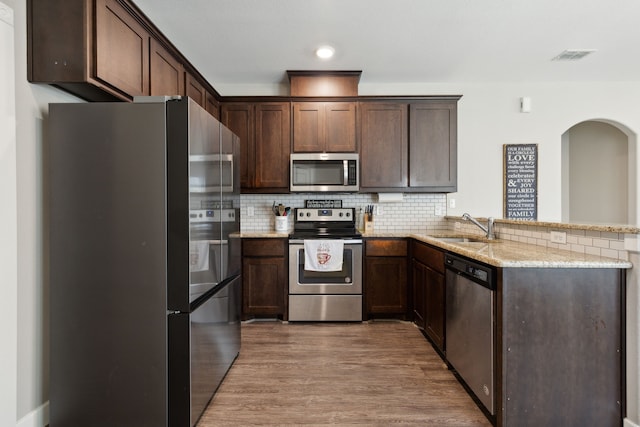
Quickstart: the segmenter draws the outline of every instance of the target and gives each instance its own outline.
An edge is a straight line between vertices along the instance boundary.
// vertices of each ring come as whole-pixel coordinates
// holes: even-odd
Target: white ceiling
[[[361,83],[375,84],[398,83],[613,81],[640,81],[640,0],[182,0],[133,0],[139,7],[190,61],[215,88],[237,85],[272,85],[286,82],[286,70],[362,70]],[[578,61],[551,61],[565,49],[593,49],[598,50]],[[337,53],[331,61],[315,59],[314,51],[321,44],[333,45]]]

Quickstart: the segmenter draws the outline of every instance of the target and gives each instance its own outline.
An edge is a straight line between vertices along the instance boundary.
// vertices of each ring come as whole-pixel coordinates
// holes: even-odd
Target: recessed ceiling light
[[[569,49],[565,50],[551,60],[556,61],[573,61],[578,60],[583,58],[587,55],[596,51],[595,49]]]
[[[315,52],[317,57],[318,57],[322,59],[328,59],[330,58],[334,55],[335,51],[333,47],[329,46],[322,46],[315,50]]]

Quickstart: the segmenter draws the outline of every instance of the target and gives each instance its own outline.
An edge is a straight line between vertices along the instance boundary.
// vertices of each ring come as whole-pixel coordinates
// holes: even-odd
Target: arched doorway
[[[622,125],[608,121],[598,120],[580,122],[567,130],[562,136],[562,221],[576,223],[615,224],[636,224],[637,183],[636,178],[636,136]]]

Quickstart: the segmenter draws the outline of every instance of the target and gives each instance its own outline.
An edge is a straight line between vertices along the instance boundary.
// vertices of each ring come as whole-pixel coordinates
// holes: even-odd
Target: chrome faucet
[[[489,216],[488,220],[487,227],[486,227],[481,224],[467,213],[462,214],[462,220],[467,220],[472,222],[486,233],[486,238],[489,240],[495,240],[494,225],[494,218]]]

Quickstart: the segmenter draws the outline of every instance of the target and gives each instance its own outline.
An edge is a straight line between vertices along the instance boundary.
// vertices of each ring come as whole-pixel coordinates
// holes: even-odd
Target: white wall
[[[20,427],[45,426],[48,422],[48,279],[46,185],[46,145],[43,141],[43,120],[46,116],[49,102],[60,102],[79,101],[75,98],[48,86],[28,84],[26,77],[26,0],[3,0],[14,9],[15,37],[15,66],[17,178],[17,342],[8,350],[13,351],[17,358],[17,383],[14,387],[14,394],[17,398],[13,412],[13,422],[1,425],[16,425]]]
[[[3,348],[0,354],[0,425],[13,425],[15,421],[16,393],[17,297],[17,216],[16,157],[14,69],[14,42],[13,9],[0,2],[0,64],[0,136],[0,206],[0,275],[2,282],[0,286],[0,299],[2,306],[0,313],[0,328],[3,344]]]
[[[636,220],[628,218],[628,166],[629,144],[627,135],[608,123],[590,121],[578,124],[568,131],[569,181],[563,191],[568,187],[569,195],[569,205],[563,205],[563,217],[569,216],[570,222],[583,223],[627,224]]]

